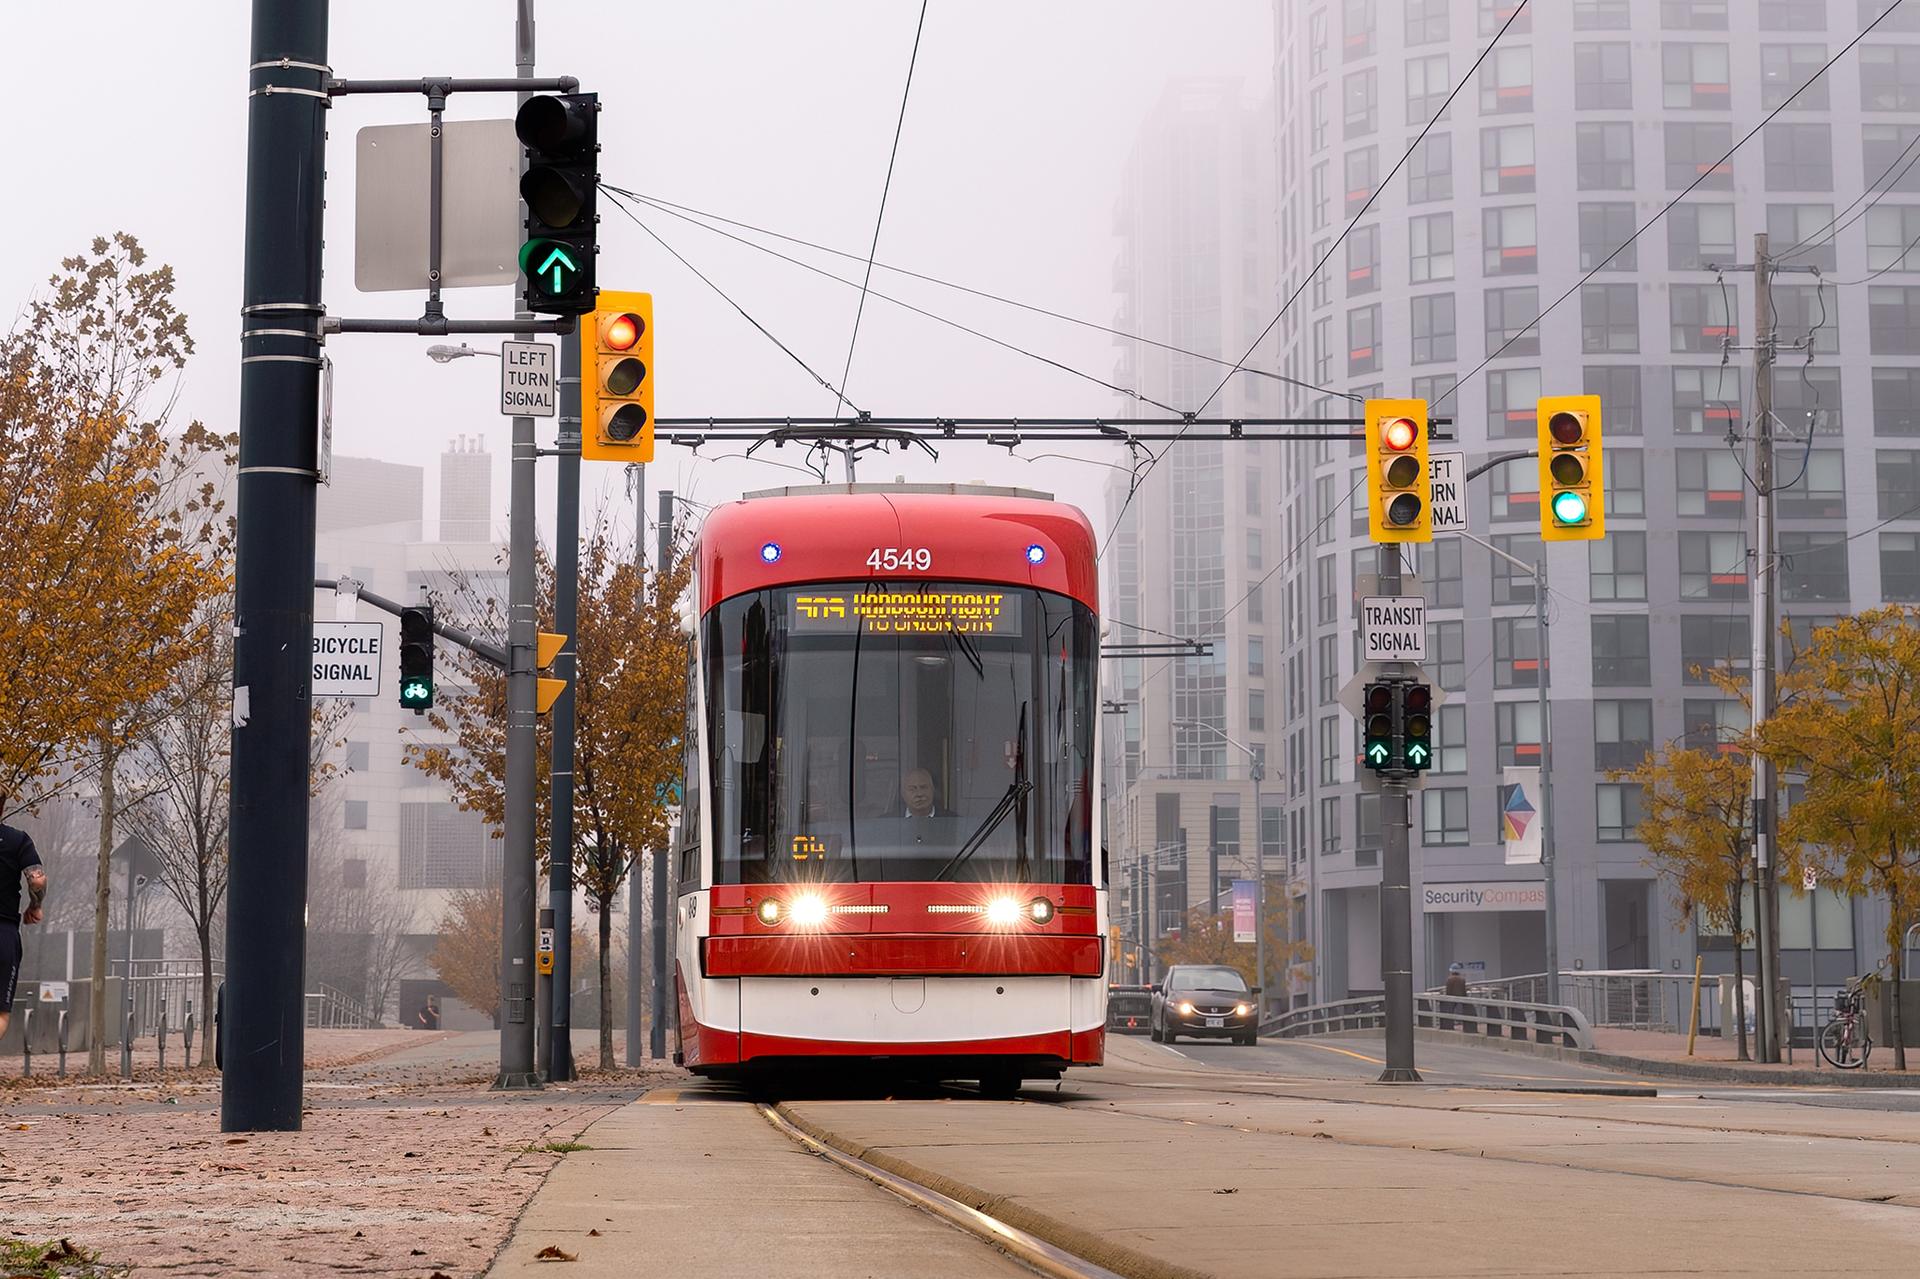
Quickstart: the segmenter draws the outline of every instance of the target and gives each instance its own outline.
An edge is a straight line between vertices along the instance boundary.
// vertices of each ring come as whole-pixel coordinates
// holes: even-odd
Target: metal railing
[[[377,1014],[369,1010],[364,1003],[324,983],[316,983],[318,989],[305,994],[305,1025],[311,1029],[357,1029],[378,1028],[383,1024]]]
[[[122,1016],[131,1007],[133,1036],[142,1037],[158,1029],[164,1039],[163,1021],[166,1009],[191,1011],[199,1006],[202,992],[202,971],[198,959],[165,959],[161,960],[109,960],[110,975],[126,983],[119,993]],[[217,986],[224,980],[224,965],[216,962],[212,967],[212,985]]]
[[[1420,993],[1414,996],[1415,1027],[1487,1038],[1526,1040],[1580,1049],[1594,1048],[1592,1025],[1578,1008],[1473,995],[1466,996]],[[1345,1031],[1385,1029],[1385,997],[1368,996],[1306,1006],[1282,1014],[1262,1024],[1263,1033],[1284,1038],[1317,1036]]]
[[[1560,976],[1560,1003],[1579,1010],[1591,1026],[1655,1031],[1684,1035],[1688,1032],[1693,1010],[1693,974],[1649,970],[1618,972],[1563,971]],[[1475,996],[1535,1002],[1544,1000],[1548,976],[1540,972],[1473,984],[1469,991]],[[1718,979],[1710,975],[1699,985],[1699,1033],[1718,1036],[1722,1022]]]

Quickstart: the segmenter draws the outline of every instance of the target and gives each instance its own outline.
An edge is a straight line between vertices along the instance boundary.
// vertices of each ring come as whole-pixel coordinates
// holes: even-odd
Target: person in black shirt
[[[43,916],[43,903],[47,888],[47,879],[32,839],[23,831],[0,823],[0,1036],[7,1031],[24,953],[20,925],[39,923]],[[26,884],[27,903],[23,914],[21,890],[23,876]]]

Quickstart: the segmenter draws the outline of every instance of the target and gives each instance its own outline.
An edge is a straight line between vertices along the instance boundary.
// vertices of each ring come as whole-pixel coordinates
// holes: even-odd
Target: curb
[[[1120,1245],[1003,1195],[996,1195],[902,1159],[882,1149],[864,1146],[794,1112],[789,1102],[776,1103],[774,1110],[791,1125],[823,1144],[948,1197],[1128,1279],[1212,1279],[1211,1274]]]

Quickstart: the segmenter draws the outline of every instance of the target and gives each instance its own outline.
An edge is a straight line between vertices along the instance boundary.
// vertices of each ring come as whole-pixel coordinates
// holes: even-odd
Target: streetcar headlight
[[[1234,1013],[1237,1016],[1246,1016],[1251,1010],[1251,1006],[1246,1003],[1240,1003],[1235,1006]]]
[[[1002,897],[991,900],[986,909],[986,917],[989,923],[998,926],[1009,926],[1017,922],[1022,912],[1020,904],[1011,897]]]
[[[819,895],[808,893],[793,899],[791,906],[791,914],[795,924],[804,927],[815,927],[825,922],[828,912],[826,903]]]
[[[1193,1004],[1182,1000],[1176,1007],[1177,1012],[1183,1016],[1191,1016],[1195,1010]]]
[[[1028,904],[1028,912],[1035,923],[1046,924],[1054,917],[1055,907],[1051,900],[1044,897],[1037,897]]]
[[[761,922],[768,926],[774,926],[778,921],[781,913],[779,900],[772,898],[767,898],[758,903],[757,914]]]

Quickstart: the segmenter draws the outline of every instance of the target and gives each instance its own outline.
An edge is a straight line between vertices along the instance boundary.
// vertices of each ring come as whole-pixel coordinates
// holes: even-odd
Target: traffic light
[[[538,632],[536,647],[536,670],[546,670],[565,646],[568,636],[560,633]],[[566,689],[567,680],[538,676],[536,680],[536,710],[540,715],[549,712],[558,698]]]
[[[1432,688],[1428,684],[1408,683],[1399,686],[1400,698],[1400,757],[1405,768],[1417,771],[1431,768],[1433,759],[1432,736]]]
[[[636,463],[651,461],[654,453],[654,415],[653,318],[651,294],[607,291],[600,294],[589,323],[583,321],[579,335],[583,383],[581,457],[586,459]]]
[[[1594,540],[1604,536],[1604,491],[1602,445],[1602,411],[1599,396],[1592,395],[1543,397],[1537,401],[1538,456],[1541,491],[1541,532],[1543,541]]]
[[[526,310],[538,314],[581,315],[594,309],[597,220],[596,208],[598,99],[596,94],[544,94],[531,97],[516,112],[516,134],[526,150],[526,166],[520,181],[521,195],[527,209],[526,236],[518,262],[526,281]]]
[[[1394,685],[1387,683],[1373,683],[1365,686],[1362,699],[1364,736],[1363,763],[1376,771],[1383,771],[1393,767],[1394,751]]]
[[[1431,486],[1428,451],[1428,407],[1425,400],[1367,399],[1365,406],[1366,437],[1369,462],[1369,527],[1372,540],[1385,543],[1428,542],[1432,539]]]
[[[402,608],[400,615],[400,672],[399,703],[404,708],[422,712],[432,706],[434,689],[433,676],[434,652],[433,609],[429,604]]]

